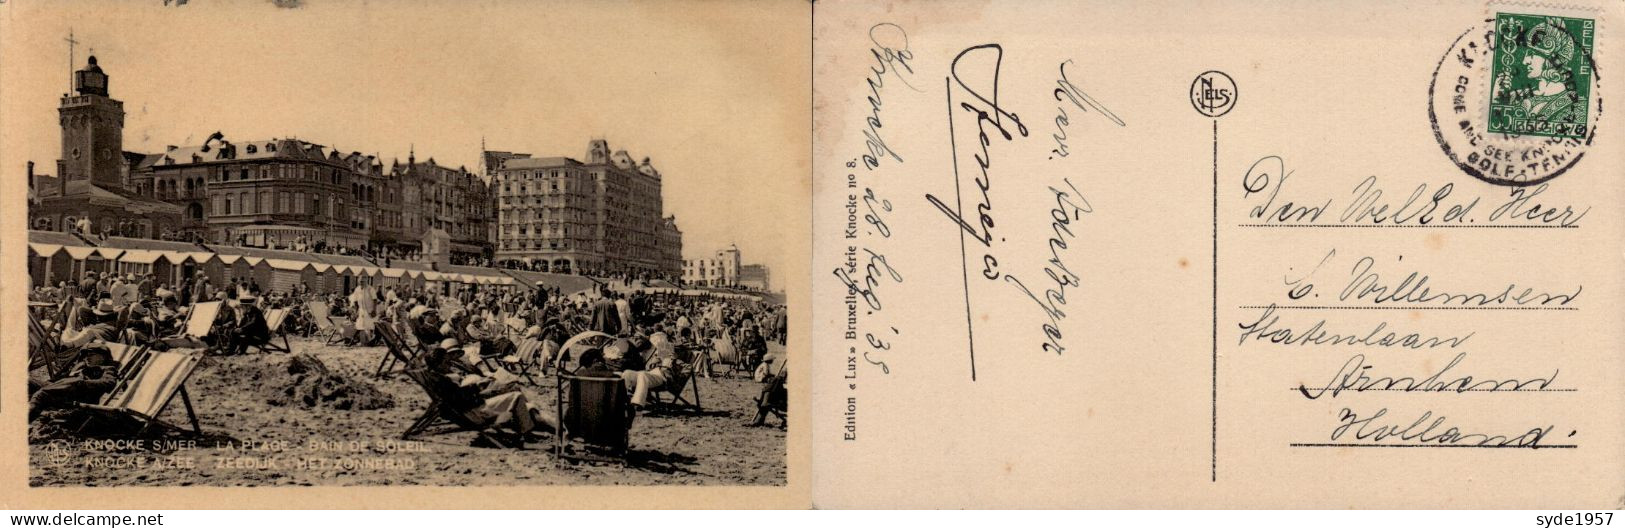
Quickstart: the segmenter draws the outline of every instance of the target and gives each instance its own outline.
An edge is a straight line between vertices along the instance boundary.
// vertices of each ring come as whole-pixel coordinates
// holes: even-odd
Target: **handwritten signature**
[[[958,108],[975,116],[980,153],[972,154],[980,174],[973,179],[981,195],[980,202],[976,205],[977,223],[974,227],[962,217],[962,204],[951,209],[933,194],[925,194],[926,199],[948,218],[988,250],[982,256],[983,278],[996,281],[999,277],[997,258],[992,253],[993,240],[992,231],[996,224],[992,215],[993,207],[990,195],[992,180],[989,170],[994,166],[989,148],[992,144],[988,128],[989,124],[1005,142],[1009,142],[1016,138],[1006,126],[1006,120],[1020,137],[1028,137],[1028,130],[1017,115],[999,105],[1000,68],[1003,60],[1003,47],[998,44],[985,44],[968,48],[960,52],[951,63],[951,81],[975,101],[960,101]],[[986,90],[988,95],[967,85],[960,75],[960,62],[974,52],[984,56],[989,50],[992,54],[991,73]],[[960,140],[956,135],[951,142],[954,160],[956,195],[959,184],[957,148]],[[950,111],[950,130],[953,122],[951,106]]]

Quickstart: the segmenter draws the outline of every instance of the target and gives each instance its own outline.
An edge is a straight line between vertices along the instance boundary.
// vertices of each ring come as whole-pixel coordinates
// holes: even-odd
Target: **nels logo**
[[[1218,71],[1209,71],[1201,74],[1192,83],[1190,95],[1193,106],[1199,113],[1211,117],[1221,116],[1228,112],[1234,105],[1238,94],[1234,82],[1228,75]]]

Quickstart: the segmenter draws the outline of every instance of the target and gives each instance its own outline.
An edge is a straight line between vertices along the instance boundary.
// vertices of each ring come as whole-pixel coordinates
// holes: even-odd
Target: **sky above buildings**
[[[4,137],[0,144],[5,174],[20,174],[30,159],[38,172],[53,173],[60,151],[56,107],[69,86],[70,71],[83,67],[92,49],[110,78],[110,94],[125,104],[124,150],[161,153],[168,145],[199,144],[218,129],[231,141],[291,137],[404,162],[410,148],[421,159],[478,170],[482,137],[488,149],[584,159],[590,139],[603,138],[638,161],[647,156],[663,174],[666,214],[675,214],[684,233],[684,258],[702,257],[735,242],[748,263],[762,263],[779,272],[799,240],[775,230],[786,215],[806,216],[809,91],[805,7],[717,3],[710,9],[687,3],[399,2],[307,0],[297,9],[280,8],[265,0],[199,2],[177,8],[152,0],[135,2],[12,3],[0,18]],[[71,31],[78,43],[71,70],[66,39]]]

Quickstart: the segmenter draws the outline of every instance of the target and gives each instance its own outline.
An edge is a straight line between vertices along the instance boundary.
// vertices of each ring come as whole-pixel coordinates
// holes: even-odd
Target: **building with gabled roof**
[[[625,150],[611,152],[606,139],[591,140],[585,161],[563,156],[535,157],[503,151],[485,151],[486,162],[500,162],[500,166],[488,168],[498,201],[497,259],[528,269],[569,273],[619,274],[675,278],[682,273],[681,236],[675,218],[664,214],[661,176],[648,157],[637,163]]]

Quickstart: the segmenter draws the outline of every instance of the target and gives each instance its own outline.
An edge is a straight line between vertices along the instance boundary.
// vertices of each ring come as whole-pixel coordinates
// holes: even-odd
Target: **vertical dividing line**
[[[1216,117],[1213,121],[1213,193],[1212,212],[1213,216],[1212,233],[1213,266],[1212,289],[1212,338],[1211,413],[1211,459],[1210,463],[1211,481],[1216,483],[1217,477],[1217,371],[1218,364],[1217,345],[1217,289],[1219,260],[1218,245],[1218,126]]]
[[[962,274],[962,283],[964,295],[967,335],[971,380],[976,382],[976,372],[974,335],[971,308],[968,289],[968,267],[966,263],[965,237],[964,230],[958,230],[960,246]],[[952,155],[956,198],[956,214],[962,216],[963,209],[960,178],[957,163],[957,148],[954,135],[951,78],[945,76],[945,95],[947,103],[950,146]]]

